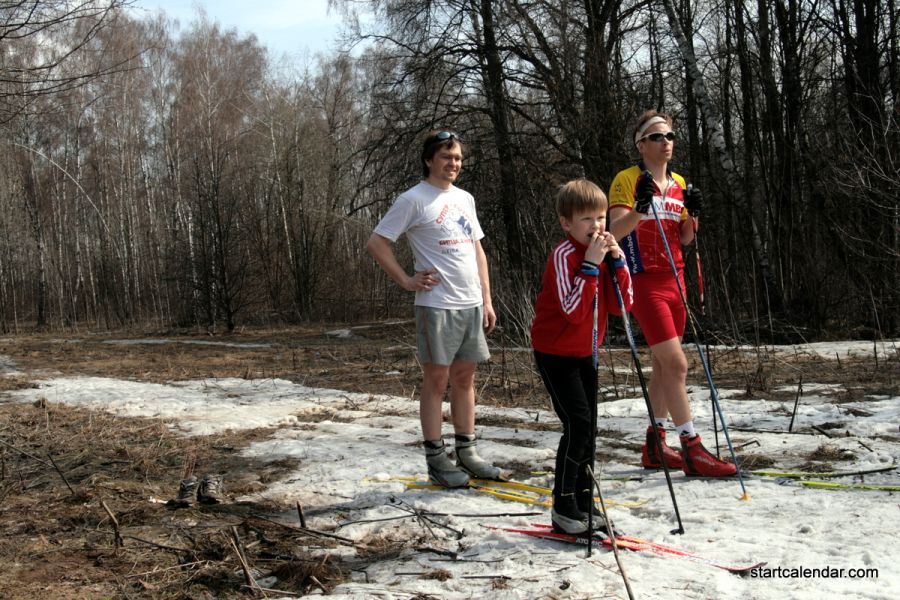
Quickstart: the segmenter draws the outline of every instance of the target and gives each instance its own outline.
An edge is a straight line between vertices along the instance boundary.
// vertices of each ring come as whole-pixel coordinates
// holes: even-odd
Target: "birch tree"
[[[663,0],[671,31],[676,41],[693,86],[693,91],[706,127],[709,142],[715,152],[718,165],[727,181],[738,181],[739,177],[730,150],[726,145],[720,112],[708,92],[704,77],[698,65],[692,44],[683,32],[673,0]],[[766,289],[766,295],[770,310],[780,312],[783,306],[782,289],[774,275],[767,248],[761,234],[757,218],[750,202],[733,186],[725,186],[733,195],[728,199],[735,202],[748,220],[750,227],[750,237]]]

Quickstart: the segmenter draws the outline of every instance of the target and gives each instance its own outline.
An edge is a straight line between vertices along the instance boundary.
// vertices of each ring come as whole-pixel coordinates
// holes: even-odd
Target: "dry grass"
[[[255,517],[275,513],[279,507],[251,504],[228,504],[173,510],[160,500],[174,497],[181,477],[195,471],[223,473],[233,483],[228,492],[238,494],[264,488],[264,479],[275,479],[287,473],[293,464],[249,464],[235,452],[266,432],[257,432],[189,438],[173,436],[162,421],[117,418],[110,415],[38,401],[32,405],[0,405],[3,425],[0,473],[0,566],[5,575],[0,584],[0,595],[19,598],[131,596],[166,597],[240,597],[239,567],[231,543],[231,527],[237,527],[252,565],[267,565],[271,556],[280,556],[285,564],[302,565],[324,582],[344,579],[339,569],[312,568],[320,561],[304,553],[304,544],[323,545],[323,541]],[[252,480],[237,473],[256,473]]]
[[[285,507],[233,502],[175,510],[162,502],[174,496],[180,479],[189,473],[224,473],[231,497],[259,491],[297,466],[293,461],[260,464],[240,455],[240,450],[271,432],[262,430],[190,438],[173,435],[164,421],[118,418],[103,413],[38,401],[34,405],[0,404],[0,568],[0,598],[234,598],[248,596],[233,539],[236,530],[250,567],[277,576],[280,588],[298,593],[330,589],[348,578],[351,571],[411,550],[420,540],[369,539],[351,561],[328,554],[340,541],[322,538],[273,520]],[[346,338],[327,336],[323,327],[252,331],[228,336],[191,336],[171,332],[153,336],[155,344],[111,344],[109,335],[25,335],[0,339],[0,353],[29,375],[0,376],[0,392],[31,387],[35,379],[64,375],[89,375],[155,382],[213,377],[280,378],[311,386],[416,397],[421,372],[412,351],[414,333],[411,323],[373,325]],[[792,400],[795,392],[774,392],[780,386],[796,387],[799,382],[839,383],[854,391],[835,397],[836,402],[873,393],[898,395],[898,360],[882,359],[879,368],[859,358],[825,362],[814,357],[714,351],[710,358],[718,386],[743,388],[757,398]],[[547,409],[546,397],[527,350],[494,347],[492,361],[478,369],[479,402],[497,406]],[[627,349],[603,353],[600,376],[609,399],[640,394],[634,374],[621,374],[631,363]],[[809,470],[830,470],[831,462],[847,459],[824,446],[805,458]],[[692,358],[692,384],[703,385],[702,371]],[[558,428],[558,423],[517,423],[518,428]],[[754,467],[772,466],[767,456],[754,454]],[[629,445],[606,431],[605,444]],[[132,333],[121,339],[151,337]],[[531,465],[514,465],[525,474]],[[510,426],[500,418],[489,424]],[[501,589],[507,582],[496,580],[493,585]]]
[[[152,344],[119,344],[114,335],[89,334],[65,338],[47,335],[24,335],[0,340],[0,355],[11,355],[22,370],[35,373],[102,376],[153,382],[162,382],[202,378],[241,377],[251,379],[280,378],[311,386],[334,387],[351,392],[382,393],[415,398],[420,382],[420,367],[414,355],[414,330],[411,322],[369,325],[353,329],[350,337],[327,336],[328,327],[244,331],[230,335],[198,336],[174,332],[152,335],[137,333],[121,334],[120,341],[140,339],[153,340]],[[838,383],[847,389],[836,401],[855,401],[867,394],[897,394],[900,383],[900,360],[897,356],[881,357],[877,366],[871,359],[844,357],[839,362],[801,353],[785,354],[706,348],[710,367],[718,387],[743,389],[750,395],[772,399],[792,399],[799,382]],[[492,361],[479,367],[476,383],[479,401],[492,406],[546,409],[546,395],[534,366],[531,352],[496,336],[492,341]],[[640,393],[627,347],[601,352],[600,377],[607,401]],[[690,366],[689,384],[706,386],[705,377],[693,345],[687,349]],[[32,377],[0,378],[0,390],[32,385]],[[640,359],[646,371],[651,363],[647,349],[640,348]],[[788,385],[792,391],[773,391]]]

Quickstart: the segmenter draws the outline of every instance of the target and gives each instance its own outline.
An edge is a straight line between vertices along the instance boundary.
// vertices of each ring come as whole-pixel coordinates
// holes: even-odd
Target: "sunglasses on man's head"
[[[671,131],[664,133],[660,132],[656,132],[645,135],[638,141],[641,141],[647,139],[654,142],[660,142],[665,139],[671,142],[675,141],[676,137],[675,133]]]
[[[443,142],[453,139],[459,139],[459,135],[454,132],[448,131],[439,131],[428,139],[426,142],[428,144],[432,144],[436,143]]]

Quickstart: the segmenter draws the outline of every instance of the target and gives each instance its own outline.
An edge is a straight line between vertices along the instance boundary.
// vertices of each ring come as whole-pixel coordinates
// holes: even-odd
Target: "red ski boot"
[[[647,427],[646,442],[642,449],[641,465],[646,469],[661,469],[662,465],[656,445],[656,436],[654,435],[652,426]],[[684,462],[681,453],[665,444],[666,432],[663,427],[656,427],[663,450],[663,455],[666,461],[666,466],[670,469],[680,469],[684,468]]]
[[[684,462],[683,470],[686,475],[691,476],[720,477],[727,477],[734,476],[737,470],[735,465],[721,460],[712,454],[702,445],[700,436],[696,435],[692,439],[685,436],[680,437]]]

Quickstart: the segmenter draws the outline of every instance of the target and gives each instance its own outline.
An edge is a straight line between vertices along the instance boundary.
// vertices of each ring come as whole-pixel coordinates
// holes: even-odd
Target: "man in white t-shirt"
[[[448,131],[431,132],[425,139],[421,158],[424,180],[400,195],[376,227],[367,244],[368,250],[386,273],[407,291],[414,291],[418,354],[423,370],[420,412],[429,477],[436,484],[457,488],[467,484],[470,476],[485,479],[500,479],[501,470],[485,461],[476,453],[474,376],[477,363],[490,358],[485,336],[495,328],[496,317],[491,300],[487,260],[480,242],[484,235],[478,221],[473,196],[453,185],[461,170],[464,147],[456,134]],[[455,465],[448,455],[442,437],[442,400],[448,385],[457,459]],[[415,258],[414,275],[409,275],[398,262],[391,245],[405,232]]]

